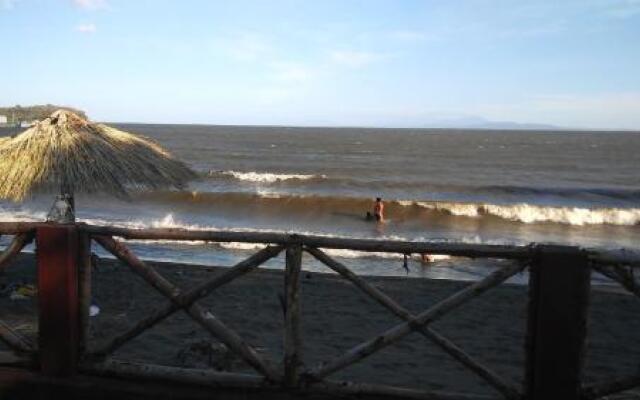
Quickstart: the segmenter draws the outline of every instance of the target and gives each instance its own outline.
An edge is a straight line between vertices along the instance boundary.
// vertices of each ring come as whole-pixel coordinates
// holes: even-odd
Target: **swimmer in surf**
[[[374,211],[373,213],[376,220],[376,221],[380,222],[384,222],[384,205],[381,198],[377,197],[375,202],[374,205]]]

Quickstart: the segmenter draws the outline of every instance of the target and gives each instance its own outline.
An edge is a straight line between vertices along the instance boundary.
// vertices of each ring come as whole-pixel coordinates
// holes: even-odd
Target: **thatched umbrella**
[[[102,124],[92,123],[69,111],[59,110],[26,131],[10,139],[0,140],[0,198],[21,201],[34,192],[56,191],[71,198],[71,206],[74,193],[106,193],[125,198],[133,191],[157,189],[171,187],[181,188],[188,181],[196,177],[195,173],[183,163],[174,158],[165,150],[150,139],[130,134]]]

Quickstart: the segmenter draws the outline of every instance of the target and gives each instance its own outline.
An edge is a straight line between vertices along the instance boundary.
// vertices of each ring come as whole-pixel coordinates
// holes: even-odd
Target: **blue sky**
[[[95,120],[176,123],[306,125],[424,126],[472,118],[600,129],[640,129],[640,0],[491,1],[487,0],[434,1],[372,0],[301,1],[77,0],[0,0],[0,36],[4,47],[0,68],[0,105],[54,103],[81,107]]]

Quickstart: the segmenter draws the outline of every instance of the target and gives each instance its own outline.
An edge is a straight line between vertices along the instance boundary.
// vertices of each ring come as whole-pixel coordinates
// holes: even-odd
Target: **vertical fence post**
[[[585,350],[590,289],[590,280],[591,272],[586,254],[577,247],[542,245],[537,248],[537,255],[530,270],[528,328],[527,345],[526,398],[530,400],[554,399],[579,400]]]
[[[76,372],[78,352],[78,288],[77,273],[78,251],[78,232],[75,225],[50,224],[52,225],[38,227],[36,235],[37,245],[38,291],[39,303],[39,350],[41,370],[43,374],[51,376],[70,376]]]
[[[90,323],[90,310],[92,294],[92,266],[91,239],[90,235],[86,233],[81,233],[79,242],[80,246],[79,252],[78,269],[79,320],[79,345],[80,357],[86,354]]]
[[[296,387],[299,375],[298,370],[301,363],[300,309],[299,295],[300,291],[300,279],[302,252],[302,246],[298,244],[287,246],[286,253],[285,284],[285,324],[284,347],[284,382],[287,387]]]

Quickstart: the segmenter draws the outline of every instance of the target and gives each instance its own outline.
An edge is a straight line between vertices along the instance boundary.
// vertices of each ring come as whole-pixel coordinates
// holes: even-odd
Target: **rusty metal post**
[[[39,350],[41,371],[44,375],[53,376],[70,376],[76,372],[78,356],[79,337],[78,310],[78,282],[77,269],[78,265],[79,235],[75,225],[52,224],[48,226],[38,227],[36,232],[38,279],[39,313]]]
[[[591,272],[586,254],[578,248],[565,246],[543,245],[538,247],[538,252],[530,271],[528,328],[527,347],[526,398],[530,400],[556,399],[571,400],[579,400],[585,352],[590,289]]]

